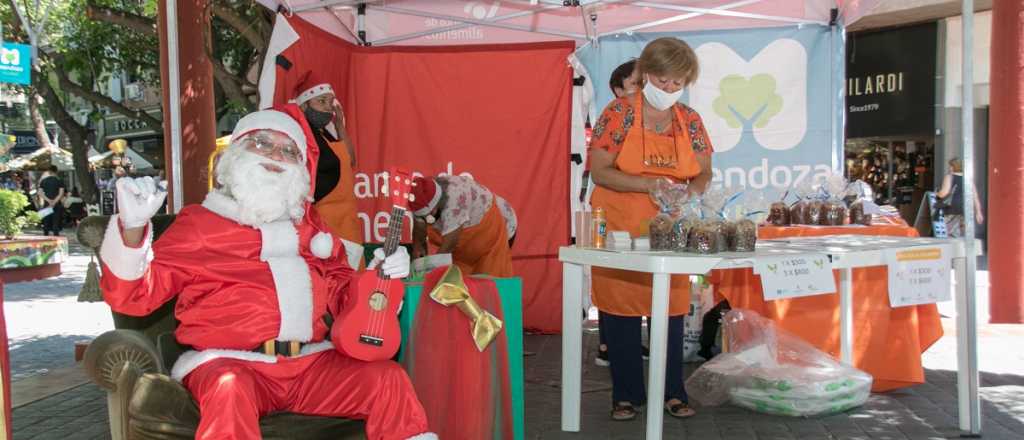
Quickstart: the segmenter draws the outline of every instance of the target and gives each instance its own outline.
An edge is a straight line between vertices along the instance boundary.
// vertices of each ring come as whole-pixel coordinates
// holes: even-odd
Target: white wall
[[[991,10],[974,14],[973,56],[974,60],[974,107],[980,107],[989,106],[989,83],[991,28]],[[945,107],[960,107],[962,94],[962,21],[960,16],[944,19],[946,28],[945,57]]]

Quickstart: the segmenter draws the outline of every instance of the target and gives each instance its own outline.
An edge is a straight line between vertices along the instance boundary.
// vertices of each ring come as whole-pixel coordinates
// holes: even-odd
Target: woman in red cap
[[[414,199],[409,203],[414,216],[413,237],[413,259],[427,255],[427,240],[438,248],[438,253],[450,253],[455,264],[466,273],[490,275],[496,277],[512,277],[511,253],[510,248],[516,235],[517,223],[514,211],[509,203],[472,179],[461,176],[439,176],[435,177],[416,177],[413,192]]]
[[[363,239],[357,213],[357,203],[354,193],[355,148],[346,131],[343,111],[330,84],[312,72],[299,82],[295,101],[303,110],[320,150],[320,157],[317,164],[316,183],[313,196],[315,205],[321,216],[333,233],[341,238],[345,246],[349,264],[356,269],[361,266]]]

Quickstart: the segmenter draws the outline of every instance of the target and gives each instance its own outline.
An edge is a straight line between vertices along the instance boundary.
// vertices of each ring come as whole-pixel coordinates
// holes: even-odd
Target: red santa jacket
[[[345,262],[343,245],[330,235],[314,209],[310,208],[303,222],[280,221],[253,228],[236,222],[238,209],[233,199],[213,191],[200,206],[186,206],[178,215],[174,222],[156,243],[151,243],[151,226],[141,246],[133,249],[124,244],[119,223],[115,218],[110,222],[100,253],[103,264],[102,288],[105,300],[115,311],[129,315],[146,315],[177,296],[175,314],[180,323],[175,334],[177,341],[196,349],[182,355],[172,370],[172,376],[179,380],[200,364],[220,356],[264,362],[276,362],[274,357],[250,351],[270,339],[315,343],[323,341],[329,330],[322,319],[326,312],[336,313],[342,305],[353,272]],[[304,347],[304,354],[332,348],[329,341]]]

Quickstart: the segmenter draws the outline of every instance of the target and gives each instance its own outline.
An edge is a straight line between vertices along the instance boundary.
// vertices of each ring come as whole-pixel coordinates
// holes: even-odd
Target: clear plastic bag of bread
[[[871,226],[873,219],[873,215],[880,211],[873,201],[873,193],[870,185],[860,179],[851,183],[848,187],[846,192],[845,199],[849,206],[849,224],[856,225]]]
[[[691,233],[689,249],[693,252],[704,254],[709,254],[728,251],[728,246],[725,236],[725,218],[723,214],[723,209],[726,203],[737,191],[736,189],[721,187],[708,189],[701,197],[701,222],[697,224]]]
[[[724,204],[721,216],[725,218],[724,235],[728,251],[737,252],[754,252],[757,238],[757,226],[768,217],[768,205],[763,191],[752,189],[746,189],[732,195]]]
[[[770,203],[768,210],[768,215],[765,223],[772,226],[790,226],[790,208],[786,201],[786,200],[791,193],[791,190],[780,187],[776,187],[775,192],[779,195],[778,199]]]
[[[679,216],[675,221],[672,228],[673,241],[674,246],[673,251],[680,252],[687,252],[691,237],[694,230],[701,222],[702,211],[701,206],[701,196],[697,194],[691,194],[679,209]]]
[[[687,393],[702,405],[713,406],[729,403],[755,411],[775,415],[798,417],[809,417],[839,413],[862,405],[869,398],[873,377],[867,373],[842,363],[798,337],[776,326],[774,322],[750,310],[734,308],[724,316],[722,325],[723,345],[727,350],[701,366],[686,382]]]
[[[817,190],[815,189],[814,182],[810,179],[803,179],[795,184],[791,192],[796,196],[797,200],[794,204],[790,206],[790,224],[795,225],[808,224],[809,218],[809,211],[808,213],[809,204],[817,195]]]
[[[829,226],[841,226],[845,224],[847,217],[847,206],[844,200],[849,184],[846,178],[841,174],[833,172],[820,178],[819,184],[824,200],[818,224]]]
[[[659,209],[659,213],[649,221],[649,237],[651,250],[673,250],[678,247],[679,237],[672,233],[673,227],[680,214],[681,207],[688,199],[687,185],[674,183],[667,179],[658,179],[649,193],[652,200]]]

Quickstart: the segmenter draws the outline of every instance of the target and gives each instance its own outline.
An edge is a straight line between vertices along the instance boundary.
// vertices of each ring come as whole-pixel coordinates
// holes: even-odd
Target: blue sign
[[[31,84],[31,47],[28,45],[12,43],[4,43],[0,48],[0,83],[9,83],[27,85]]]
[[[832,169],[829,28],[822,26],[811,26],[676,33],[639,33],[602,38],[597,45],[589,45],[576,53],[587,70],[595,90],[594,108],[598,113],[613,99],[608,83],[611,73],[619,64],[638,57],[647,42],[666,36],[680,38],[689,44],[697,54],[700,66],[699,78],[681,99],[700,114],[715,150],[713,158],[713,183],[724,186],[763,189],[769,193],[778,188],[788,188],[802,180],[828,173]]]

